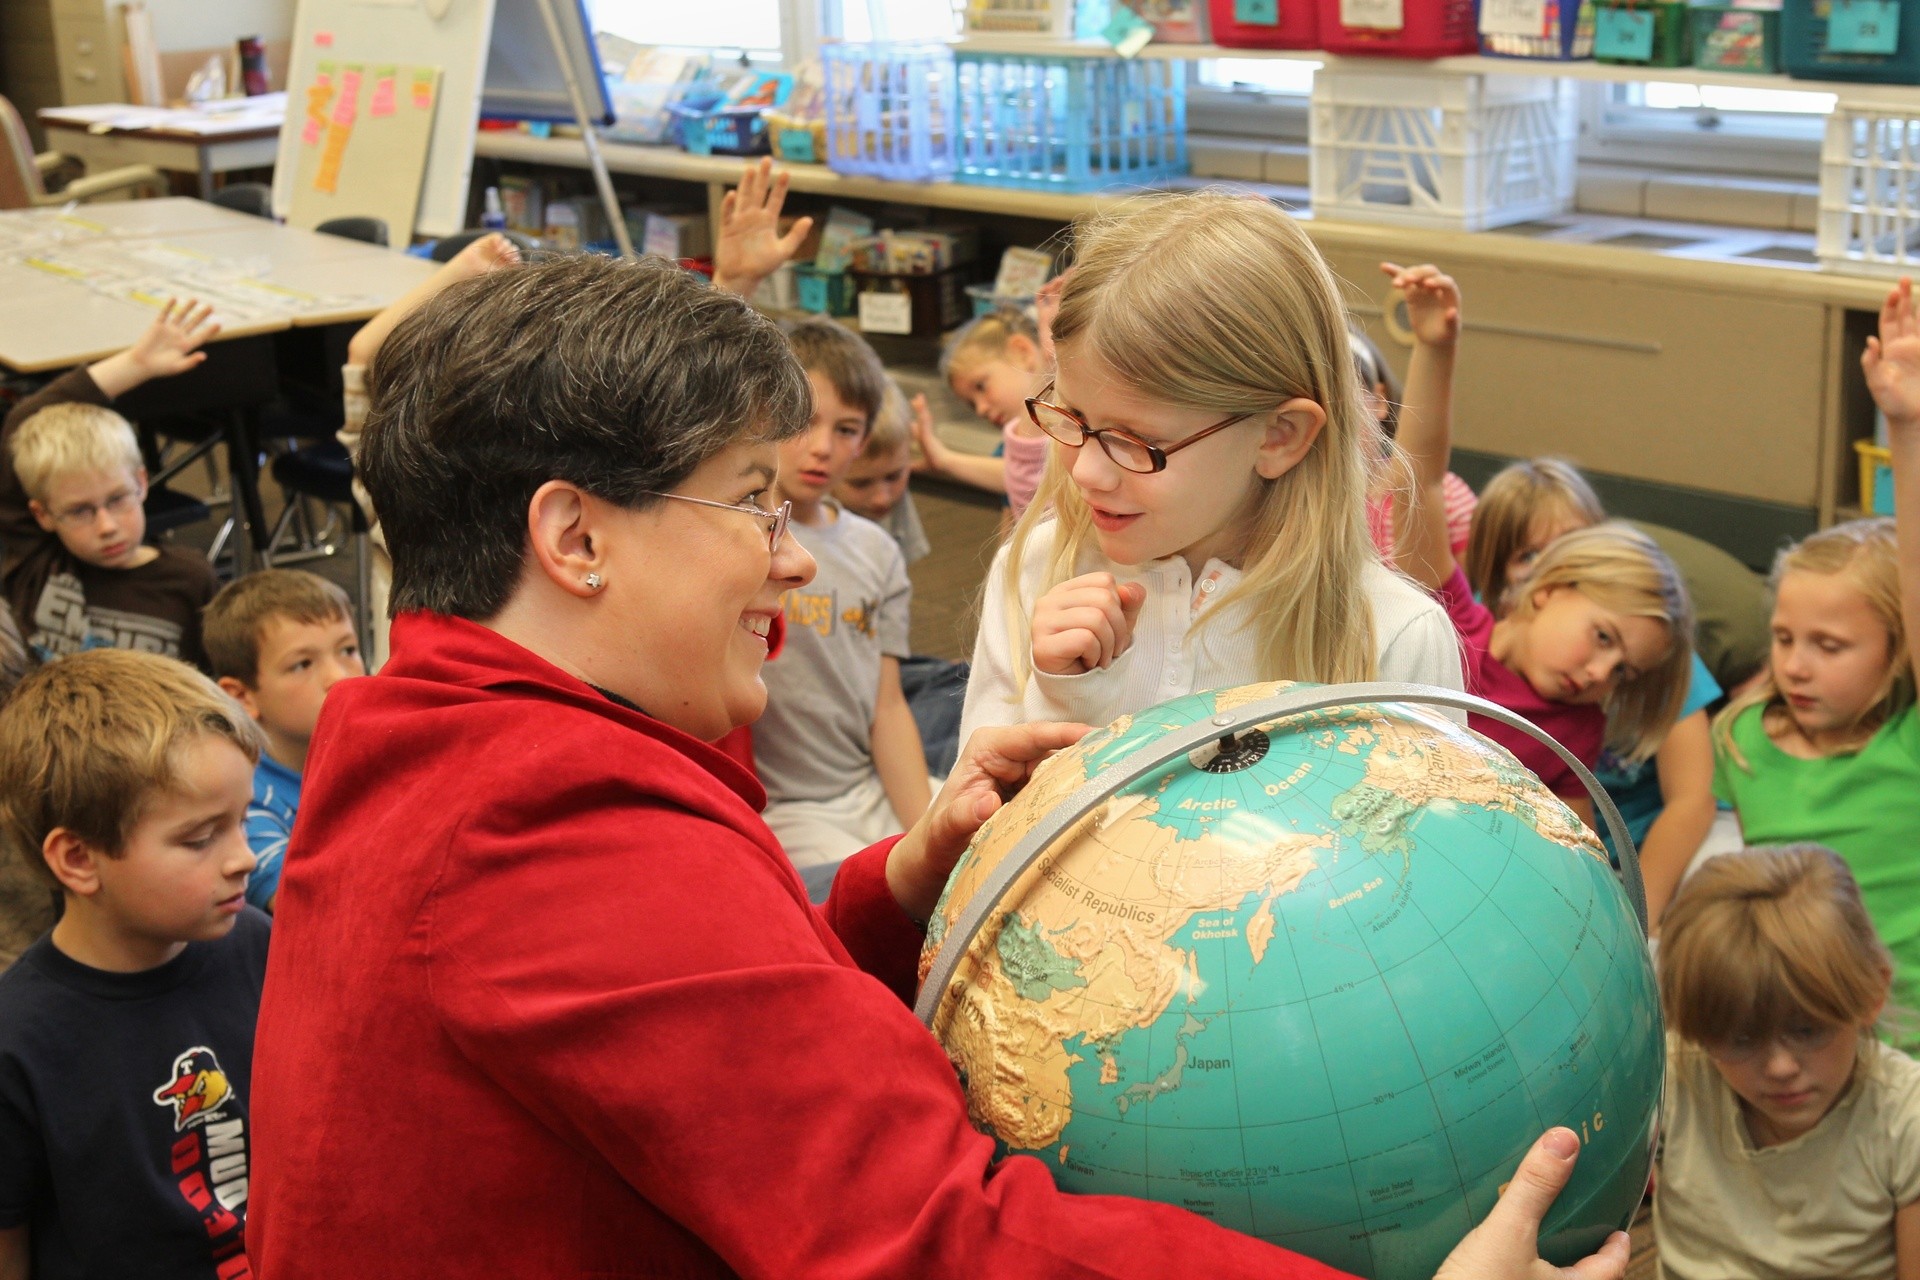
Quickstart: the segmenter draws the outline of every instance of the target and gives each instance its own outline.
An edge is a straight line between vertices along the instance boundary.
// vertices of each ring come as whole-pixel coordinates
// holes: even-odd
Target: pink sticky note
[[[319,120],[309,117],[306,121],[302,131],[301,137],[303,145],[310,146],[315,145],[319,142],[322,135],[322,125]]]
[[[314,40],[316,46],[321,47],[331,47],[333,43],[333,34],[328,31],[319,31],[315,33]]]
[[[361,73],[356,67],[343,70],[340,95],[331,118],[332,123],[344,127],[350,127],[357,116],[357,100],[362,78]]]
[[[396,92],[394,76],[383,76],[376,81],[370,104],[370,116],[377,118],[394,115],[396,109]]]

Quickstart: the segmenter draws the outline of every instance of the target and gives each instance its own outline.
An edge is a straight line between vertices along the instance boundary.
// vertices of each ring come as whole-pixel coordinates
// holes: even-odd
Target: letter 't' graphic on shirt
[[[181,1132],[217,1117],[233,1096],[232,1086],[211,1050],[203,1046],[197,1046],[179,1055],[174,1062],[172,1078],[153,1093],[153,1100],[157,1105],[173,1107],[175,1132]]]

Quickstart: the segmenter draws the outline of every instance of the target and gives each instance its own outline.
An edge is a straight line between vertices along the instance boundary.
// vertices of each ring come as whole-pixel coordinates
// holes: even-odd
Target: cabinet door
[[[1818,506],[1826,333],[1825,308],[1819,304],[1715,293],[1705,286],[1610,279],[1601,273],[1468,262],[1449,267],[1462,286],[1466,319],[1456,384],[1455,441],[1460,447],[1516,456],[1558,455],[1598,471],[1798,506]],[[1395,366],[1404,372],[1407,348],[1388,339],[1379,313],[1388,292],[1375,262],[1338,250],[1328,258],[1349,285],[1349,300]]]

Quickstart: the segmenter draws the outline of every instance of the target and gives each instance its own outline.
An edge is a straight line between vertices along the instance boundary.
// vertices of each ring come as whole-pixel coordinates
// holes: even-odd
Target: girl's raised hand
[[[1903,277],[1889,294],[1880,314],[1879,336],[1869,336],[1861,362],[1871,394],[1891,424],[1908,424],[1920,419],[1920,318],[1916,317],[1911,279]]]
[[[1036,604],[1032,621],[1032,655],[1035,671],[1051,675],[1075,675],[1107,668],[1131,646],[1134,626],[1146,597],[1146,588],[1140,583],[1121,583],[1109,572],[1095,572],[1065,581],[1043,595]]]
[[[1390,263],[1381,263],[1381,271],[1390,278],[1393,288],[1401,293],[1406,301],[1409,326],[1417,342],[1434,347],[1450,347],[1458,341],[1461,325],[1461,294],[1456,282],[1434,265],[1425,264],[1408,268]]]

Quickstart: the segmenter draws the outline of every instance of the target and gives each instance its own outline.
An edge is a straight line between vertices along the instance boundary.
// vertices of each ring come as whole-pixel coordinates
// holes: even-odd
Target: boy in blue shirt
[[[304,570],[269,569],[238,579],[221,590],[206,608],[202,630],[209,659],[220,687],[242,706],[264,733],[266,744],[254,773],[253,800],[246,814],[246,838],[259,861],[247,888],[248,902],[271,913],[277,896],[283,859],[299,803],[301,778],[314,729],[328,690],[341,679],[365,674],[347,596],[337,585]]]
[[[0,977],[0,1276],[47,1280],[116,1275],[165,1280],[235,1280],[248,1275],[243,1236],[248,1195],[250,1071],[270,925],[243,897],[254,858],[241,832],[261,732],[209,679],[174,659],[133,651],[103,648],[62,658],[26,676],[0,712],[0,854],[62,892],[63,916]]]

